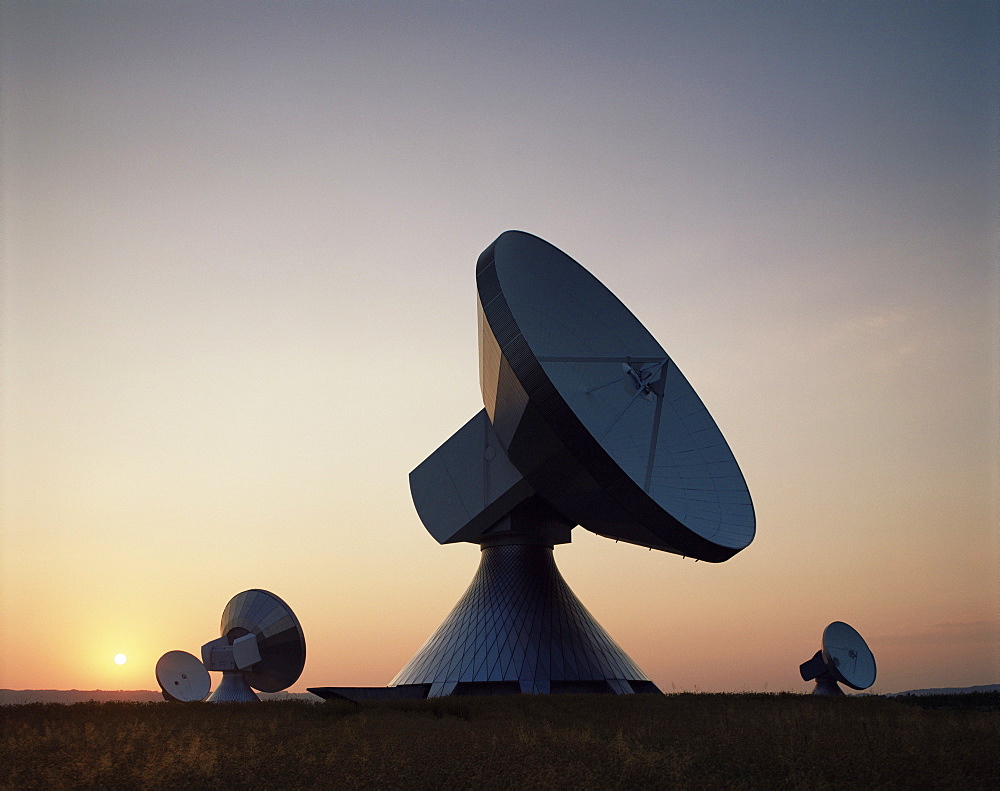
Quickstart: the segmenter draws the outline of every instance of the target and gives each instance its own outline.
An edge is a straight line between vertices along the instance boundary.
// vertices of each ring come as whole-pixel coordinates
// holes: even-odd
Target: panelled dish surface
[[[822,641],[822,653],[825,664],[837,680],[857,690],[867,689],[873,685],[876,678],[877,670],[874,657],[866,642],[854,628],[844,622],[836,621],[828,625],[824,631]]]
[[[207,670],[201,661],[190,653],[178,650],[173,650],[165,653],[157,662],[155,668],[155,676],[166,699],[179,702],[203,701],[211,689],[211,680]]]
[[[548,243],[524,232],[509,231],[501,235],[481,256],[477,270],[480,347],[480,376],[487,413],[512,462],[547,502],[577,524],[605,536],[712,561],[725,560],[752,543],[756,520],[747,484],[724,437],[693,388],[656,340],[615,296],[577,262]]]
[[[248,682],[253,688],[263,692],[276,692],[286,689],[298,679],[304,667],[306,648],[303,632],[298,620],[290,608],[278,597],[270,592],[258,589],[252,589],[236,595],[225,607],[221,623],[221,634],[232,640],[247,634],[254,634],[257,639],[257,646],[261,659],[245,674]]]

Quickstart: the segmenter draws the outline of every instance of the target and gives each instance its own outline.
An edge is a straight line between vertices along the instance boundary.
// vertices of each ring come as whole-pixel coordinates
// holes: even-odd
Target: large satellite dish
[[[576,525],[610,538],[712,562],[725,561],[750,544],[756,530],[753,506],[745,480],[719,428],[672,359],[624,305],[576,261],[547,242],[524,232],[508,231],[496,239],[480,256],[476,268],[481,386],[485,407],[410,474],[411,495],[424,526],[439,543],[472,542],[482,546],[481,565],[467,592],[429,640],[390,683],[399,696],[523,692],[656,692],[656,687],[579,602],[554,566],[553,545],[568,542]],[[313,690],[325,697],[362,697],[377,693],[332,687]]]
[[[756,519],[747,485],[726,440],[702,402],[674,362],[634,315],[599,281],[565,253],[537,237],[521,232],[505,232],[481,255],[477,267],[481,386],[487,414],[510,461],[546,503],[568,520],[603,536],[710,561],[724,561],[752,543]]]
[[[800,666],[800,674],[805,681],[816,679],[813,695],[844,695],[838,683],[842,683],[856,690],[865,690],[875,683],[877,670],[874,656],[862,636],[852,626],[840,621],[834,621],[825,628],[822,638],[822,648],[809,660]]]
[[[253,589],[235,595],[225,607],[221,620],[220,637],[201,646],[202,661],[183,651],[169,651],[157,663],[156,674],[165,698],[169,700],[203,700],[211,687],[208,671],[222,671],[223,679],[208,699],[212,702],[242,702],[259,700],[254,690],[268,693],[281,691],[296,682],[304,667],[306,650],[304,635],[299,621],[285,602],[268,591]]]
[[[211,688],[211,682],[209,674],[203,663],[195,656],[184,651],[174,650],[165,653],[156,663],[155,675],[165,700],[176,702],[188,702],[203,701],[207,696]]]

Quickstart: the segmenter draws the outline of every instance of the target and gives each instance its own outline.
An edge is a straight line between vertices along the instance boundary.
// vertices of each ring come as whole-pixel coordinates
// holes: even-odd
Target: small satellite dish
[[[874,657],[866,642],[854,628],[840,620],[827,625],[822,637],[822,648],[809,660],[800,666],[800,673],[804,681],[815,680],[816,684],[813,695],[844,695],[838,684],[842,683],[856,690],[865,690],[875,683],[877,669]]]
[[[165,700],[176,702],[204,701],[210,690],[211,682],[209,674],[202,662],[193,655],[183,651],[173,650],[165,653],[156,663],[155,674]]]
[[[223,671],[223,680],[208,700],[212,702],[235,702],[259,700],[253,690],[270,693],[284,690],[298,679],[304,667],[306,649],[304,635],[298,620],[286,603],[270,592],[258,589],[252,589],[236,595],[225,607],[221,622],[221,637],[202,646],[202,660],[209,671]]]

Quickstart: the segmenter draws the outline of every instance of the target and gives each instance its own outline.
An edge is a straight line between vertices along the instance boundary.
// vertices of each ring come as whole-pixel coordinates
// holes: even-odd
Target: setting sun
[[[127,656],[121,653],[117,653],[114,658],[114,662],[119,665],[124,665],[127,660]]]

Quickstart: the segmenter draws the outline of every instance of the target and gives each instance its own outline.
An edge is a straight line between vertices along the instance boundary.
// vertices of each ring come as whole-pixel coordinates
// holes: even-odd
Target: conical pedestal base
[[[457,606],[389,685],[431,684],[429,697],[453,694],[551,693],[608,692],[623,694],[660,691],[587,611],[558,572],[550,546],[508,544],[483,548],[478,571]]]
[[[816,683],[812,694],[822,696],[845,696],[844,692],[838,683],[828,672],[815,678]]]
[[[218,703],[243,702],[259,702],[259,698],[247,681],[245,673],[241,671],[224,671],[222,679],[219,685],[208,698],[207,702]]]

